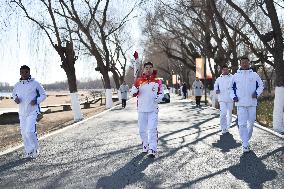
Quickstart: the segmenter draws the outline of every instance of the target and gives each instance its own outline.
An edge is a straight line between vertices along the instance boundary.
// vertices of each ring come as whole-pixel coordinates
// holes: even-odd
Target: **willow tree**
[[[59,12],[56,13],[62,16],[77,24],[77,28],[76,32],[80,41],[85,47],[91,55],[95,57],[97,65],[96,71],[99,71],[102,75],[104,81],[106,92],[106,108],[110,108],[112,105],[112,92],[109,73],[112,68],[111,56],[108,44],[111,35],[118,31],[127,22],[130,15],[133,11],[137,4],[127,13],[121,19],[115,20],[110,17],[115,14],[109,14],[109,8],[110,0],[103,1],[99,0],[95,2],[86,1],[78,3],[73,0],[68,1],[58,0],[63,5],[66,15]],[[82,12],[82,7],[86,7],[85,11]]]
[[[15,5],[24,13],[25,17],[33,23],[37,25],[43,32],[48,39],[51,45],[60,57],[61,61],[61,67],[65,72],[67,77],[71,100],[72,108],[74,115],[74,120],[78,121],[84,118],[81,112],[79,99],[77,92],[78,92],[77,88],[75,68],[75,64],[78,57],[75,55],[73,39],[72,38],[72,34],[68,20],[62,17],[55,14],[55,10],[61,9],[60,4],[54,1],[50,0],[37,0],[33,1],[11,0],[11,6]]]
[[[127,53],[133,46],[134,45],[130,44],[131,40],[129,37],[130,36],[125,34],[123,35],[113,34],[113,40],[111,40],[111,44],[109,45],[113,45],[115,46],[114,50],[110,50],[113,48],[109,47],[111,56],[111,66],[110,71],[112,72],[114,80],[116,87],[116,89],[119,89],[121,84],[123,83],[126,73],[126,66],[128,61],[127,54]],[[123,32],[121,30],[120,34]]]

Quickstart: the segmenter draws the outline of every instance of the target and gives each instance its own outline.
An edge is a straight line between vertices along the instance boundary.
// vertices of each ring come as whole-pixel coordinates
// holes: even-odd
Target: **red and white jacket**
[[[157,71],[155,69],[152,75],[147,77],[144,73],[135,82],[132,87],[130,94],[137,98],[137,102],[138,112],[151,112],[155,111],[158,112],[158,103],[161,102],[163,97],[164,97],[164,93],[162,83],[162,81],[156,78]]]

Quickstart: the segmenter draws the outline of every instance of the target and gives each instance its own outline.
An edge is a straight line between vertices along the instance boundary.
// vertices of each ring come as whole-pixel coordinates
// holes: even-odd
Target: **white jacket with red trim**
[[[155,111],[158,112],[158,103],[161,102],[163,97],[164,97],[164,93],[161,80],[155,79],[156,74],[152,74],[148,79],[145,75],[143,75],[139,78],[138,78],[132,87],[130,94],[134,96],[134,97],[137,96],[137,102],[138,112],[151,112]]]

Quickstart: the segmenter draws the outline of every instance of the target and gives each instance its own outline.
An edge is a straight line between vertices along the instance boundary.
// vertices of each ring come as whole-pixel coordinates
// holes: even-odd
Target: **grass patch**
[[[272,128],[273,116],[274,96],[263,96],[258,99],[257,113],[257,117],[256,119],[258,123],[266,127]]]
[[[270,96],[272,95],[268,96],[262,96],[258,98],[258,103],[257,110],[256,121],[261,125],[265,127],[272,128],[273,118],[273,112],[274,100],[274,96]],[[235,105],[233,109],[233,114],[237,115],[237,111]]]

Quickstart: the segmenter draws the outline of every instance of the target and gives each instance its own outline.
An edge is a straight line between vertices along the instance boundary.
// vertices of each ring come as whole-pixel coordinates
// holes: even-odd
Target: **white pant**
[[[243,143],[243,146],[246,147],[249,145],[249,141],[252,135],[254,123],[256,119],[256,107],[254,106],[245,107],[243,106],[238,106],[237,108],[238,122],[240,137]]]
[[[35,115],[23,116],[19,116],[20,122],[20,128],[23,141],[26,154],[27,153],[29,153],[33,151],[33,150],[37,150],[39,145],[38,146],[38,141],[36,127],[37,122],[36,121],[37,117],[36,113]]]
[[[142,141],[144,146],[148,146],[149,144],[149,149],[151,149],[155,151],[157,151],[157,146],[158,134],[157,130],[158,118],[158,113],[153,111],[154,112],[138,112],[138,122],[140,137]]]
[[[231,102],[219,102],[220,106],[220,125],[222,130],[229,129],[231,125],[232,119],[232,115],[233,103]]]

